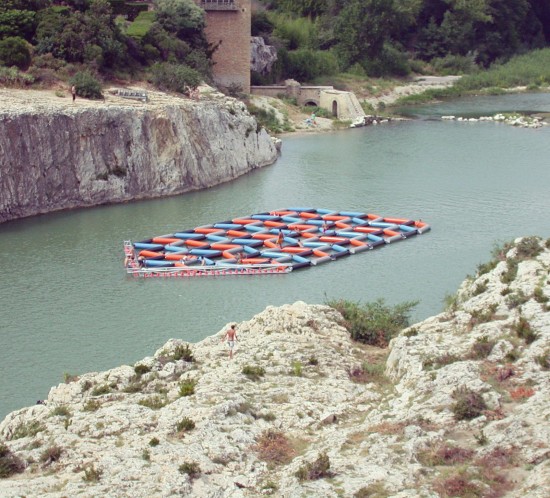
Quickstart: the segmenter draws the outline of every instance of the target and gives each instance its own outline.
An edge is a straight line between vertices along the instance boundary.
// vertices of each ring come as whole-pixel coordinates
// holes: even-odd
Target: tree
[[[22,37],[30,41],[33,37],[36,25],[35,17],[36,13],[29,10],[18,10],[14,9],[8,10],[4,10],[0,9],[0,39],[13,36],[17,36]]]
[[[396,8],[394,0],[350,0],[341,12],[335,23],[335,35],[338,41],[337,48],[347,66],[362,62],[366,59],[376,59],[381,53],[385,42],[391,38],[393,34],[401,28],[402,24],[400,17],[405,15]]]
[[[193,44],[205,41],[203,31],[206,25],[204,11],[191,0],[155,0],[156,5],[157,21],[167,32],[175,34],[178,38],[189,41]]]
[[[20,37],[8,37],[0,41],[0,64],[7,66],[16,66],[20,69],[26,69],[29,67],[31,60],[31,54],[28,43]]]
[[[56,9],[49,9],[41,14],[36,36],[37,44],[37,52],[41,54],[49,53],[68,62],[84,62],[93,63],[98,69],[113,66],[122,61],[126,52],[119,29],[115,24],[110,5],[107,0],[90,0],[89,8],[86,12],[74,11],[68,8]]]

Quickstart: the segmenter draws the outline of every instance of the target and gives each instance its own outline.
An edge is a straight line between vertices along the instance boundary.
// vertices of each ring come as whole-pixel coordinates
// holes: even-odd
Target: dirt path
[[[381,102],[386,105],[390,105],[394,103],[400,98],[404,96],[420,94],[429,89],[445,88],[453,85],[462,76],[419,76],[409,83],[395,87],[380,96],[374,97],[367,97],[364,100],[377,108]]]

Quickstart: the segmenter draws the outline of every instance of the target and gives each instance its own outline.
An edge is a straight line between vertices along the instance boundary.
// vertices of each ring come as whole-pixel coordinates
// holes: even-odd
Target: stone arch
[[[332,102],[332,114],[334,117],[338,117],[338,103],[336,99],[335,98]]]
[[[318,107],[319,105],[319,103],[314,100],[310,99],[306,100],[305,100],[303,105],[306,106],[314,107]]]

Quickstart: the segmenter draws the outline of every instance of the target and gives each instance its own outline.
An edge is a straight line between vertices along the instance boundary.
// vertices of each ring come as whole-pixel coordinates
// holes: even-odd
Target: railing
[[[238,6],[235,4],[234,0],[201,0],[200,4],[203,9],[208,10],[238,10]]]
[[[148,95],[146,91],[138,91],[118,89],[110,92],[114,95],[128,99],[139,100],[143,102],[148,102]]]

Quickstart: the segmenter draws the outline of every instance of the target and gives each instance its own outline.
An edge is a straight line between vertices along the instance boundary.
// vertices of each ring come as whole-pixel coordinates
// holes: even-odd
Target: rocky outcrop
[[[271,70],[273,65],[277,59],[277,51],[274,46],[266,45],[263,37],[251,37],[251,70],[263,75],[268,74]]]
[[[279,496],[363,497],[518,496],[542,498],[548,496],[550,477],[550,242],[529,237],[503,249],[492,262],[480,266],[475,277],[466,280],[443,313],[404,330],[390,345],[390,352],[351,341],[340,314],[330,307],[302,303],[268,308],[250,320],[237,325],[239,340],[233,360],[228,359],[222,332],[193,345],[173,338],[150,358],[105,372],[88,373],[51,389],[46,403],[11,413],[0,425],[3,464],[8,457],[16,474],[0,481],[1,496],[106,496],[129,497],[174,496],[234,497]]]
[[[73,106],[67,99],[50,100],[30,97],[17,100],[16,93],[1,92],[0,104],[0,222],[52,211],[170,195],[209,187],[235,178],[253,169],[273,163],[277,156],[276,146],[264,129],[260,129],[242,102],[216,94],[204,95],[199,102],[149,91],[149,102],[129,102],[106,92],[106,102],[90,102],[78,99]]]

